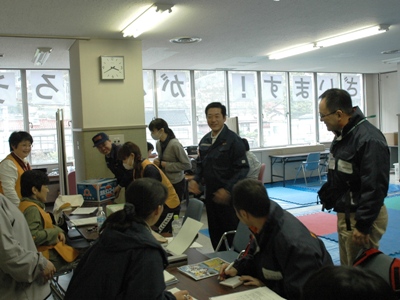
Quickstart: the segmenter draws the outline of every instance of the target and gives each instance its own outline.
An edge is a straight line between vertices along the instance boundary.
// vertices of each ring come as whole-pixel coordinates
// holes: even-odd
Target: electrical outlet
[[[116,135],[109,135],[109,137],[112,143],[114,143],[118,145],[120,145],[124,144],[124,136],[123,134],[120,134]]]

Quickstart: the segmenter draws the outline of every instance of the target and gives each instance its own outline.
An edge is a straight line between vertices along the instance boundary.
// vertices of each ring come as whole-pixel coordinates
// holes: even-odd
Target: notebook
[[[220,281],[220,284],[226,286],[230,287],[235,288],[243,284],[243,281],[239,280],[240,276],[233,276],[235,277],[230,277],[222,281]]]

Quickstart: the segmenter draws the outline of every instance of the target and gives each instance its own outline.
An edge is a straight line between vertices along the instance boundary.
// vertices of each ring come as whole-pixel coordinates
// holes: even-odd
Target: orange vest
[[[159,171],[162,178],[161,184],[162,183],[168,190],[168,196],[165,203],[170,209],[173,209],[180,205],[180,201],[175,189],[169,180],[166,176],[161,169],[159,169],[156,165],[149,161],[149,160],[145,159],[142,163],[142,167],[141,178],[143,178],[144,171],[146,167],[146,166],[151,165],[155,166]]]
[[[20,200],[22,198],[21,193],[21,177],[24,172],[24,171],[20,165],[16,160],[10,153],[4,160],[7,159],[11,160],[16,165],[18,174],[17,180],[15,184],[15,189],[17,194]],[[0,181],[0,193],[4,194],[2,186]]]
[[[65,244],[61,242],[56,243],[58,244],[52,245],[42,245],[36,246],[38,251],[42,253],[45,258],[49,259],[49,250],[54,248],[57,252],[65,261],[69,263],[75,260],[80,252],[70,246]],[[33,206],[37,207],[39,211],[44,222],[44,228],[49,229],[54,228],[50,215],[41,208],[41,207],[34,203],[27,201],[21,201],[19,208],[23,213],[28,207]]]

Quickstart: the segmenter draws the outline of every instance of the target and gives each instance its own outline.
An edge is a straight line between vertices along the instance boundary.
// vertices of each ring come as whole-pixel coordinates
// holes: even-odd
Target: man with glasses
[[[337,212],[338,220],[338,236],[341,265],[352,265],[354,260],[361,249],[366,248],[378,248],[380,239],[386,230],[388,219],[387,211],[384,202],[388,189],[390,165],[390,153],[384,136],[379,129],[370,123],[357,106],[353,108],[351,97],[347,91],[339,89],[329,89],[320,96],[319,112],[321,121],[327,126],[328,131],[332,131],[335,135],[331,145],[328,166],[328,180],[320,190],[321,202],[326,206],[330,202],[333,209]]]
[[[122,161],[117,158],[118,151],[121,147],[121,145],[117,145],[111,142],[107,134],[100,132],[93,137],[92,140],[94,144],[93,147],[96,147],[100,153],[104,155],[107,166],[114,175],[117,180],[117,186],[114,190],[115,199],[119,196],[121,189],[125,187],[131,183],[133,179],[133,174],[131,170],[126,170],[123,166]]]

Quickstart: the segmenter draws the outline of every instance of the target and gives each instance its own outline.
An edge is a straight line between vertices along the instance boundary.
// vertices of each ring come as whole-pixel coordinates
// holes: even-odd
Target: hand
[[[66,238],[64,232],[60,232],[58,235],[58,242],[66,243],[64,242],[66,242]]]
[[[159,167],[161,167],[160,160],[157,158],[153,160],[153,164],[154,164]]]
[[[174,297],[175,296],[177,300],[190,300],[194,299],[190,296],[188,291],[186,290],[181,290],[181,291],[174,293]]]
[[[56,269],[53,263],[48,260],[47,259],[47,263],[45,268],[42,272],[43,280],[44,278],[45,282],[49,280],[54,277],[54,275],[56,271]]]
[[[234,267],[230,267],[227,271],[229,264],[225,263],[220,267],[219,275],[218,279],[221,281],[225,280],[227,276],[233,277],[237,275],[237,271]]]
[[[241,282],[242,281],[244,281],[244,285],[251,286],[257,286],[259,287],[264,285],[261,281],[256,278],[253,277],[248,275],[244,275],[240,277]]]
[[[194,193],[192,194],[198,195],[202,193],[199,188],[199,184],[194,180],[190,180],[188,184],[188,188],[189,192]]]
[[[228,205],[230,204],[231,196],[229,192],[225,189],[223,188],[219,188],[214,194],[214,196],[213,201],[218,204],[224,205]]]
[[[121,190],[121,188],[118,184],[118,186],[114,188],[114,192],[115,198],[118,198]]]
[[[355,244],[359,246],[367,246],[368,249],[369,241],[369,234],[364,234],[359,231],[355,228],[353,230],[353,234],[352,239]]]

